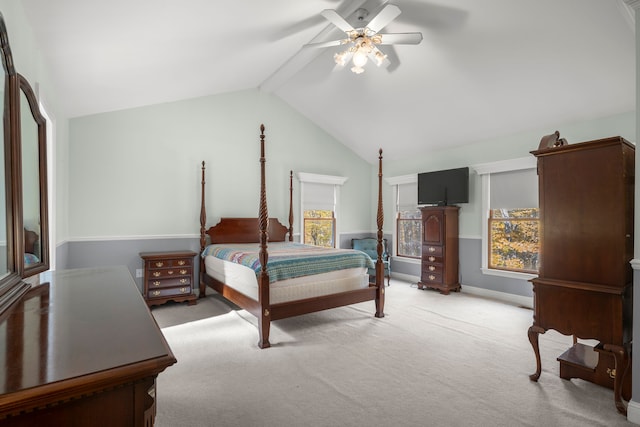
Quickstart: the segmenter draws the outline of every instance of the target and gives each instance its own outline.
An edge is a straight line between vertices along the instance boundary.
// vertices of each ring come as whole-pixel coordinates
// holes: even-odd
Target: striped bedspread
[[[327,248],[288,242],[274,242],[268,244],[268,270],[270,283],[281,280],[303,276],[324,273],[336,270],[354,268],[374,268],[374,264],[371,258],[361,251],[346,249]],[[251,244],[216,244],[207,246],[202,252],[201,257],[209,255],[228,261],[241,264],[254,270],[258,275],[261,271],[261,265],[259,259],[259,243]]]

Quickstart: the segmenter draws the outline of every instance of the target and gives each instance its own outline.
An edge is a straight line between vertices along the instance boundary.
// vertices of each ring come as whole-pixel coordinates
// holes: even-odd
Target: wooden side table
[[[191,251],[174,251],[170,252],[143,252],[139,254],[144,262],[143,296],[148,306],[161,305],[171,300],[181,302],[187,301],[191,306],[197,303],[197,297],[193,291],[194,273],[194,258],[198,253]]]

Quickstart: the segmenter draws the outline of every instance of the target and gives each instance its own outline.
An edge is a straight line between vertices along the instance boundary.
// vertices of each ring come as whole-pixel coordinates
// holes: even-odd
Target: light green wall
[[[243,91],[76,118],[70,121],[69,202],[69,227],[71,239],[102,237],[191,235],[199,233],[201,161],[206,161],[207,203],[208,225],[214,225],[221,216],[258,216],[260,174],[259,125],[264,122],[266,138],[267,197],[270,216],[278,217],[285,224],[288,219],[289,171],[349,177],[341,190],[342,215],[338,232],[369,229],[371,165],[362,159],[276,97],[256,90]],[[299,184],[294,192],[298,203]],[[294,229],[299,230],[297,219]]]
[[[470,145],[435,151],[413,156],[404,160],[384,163],[384,176],[389,177],[406,175],[422,172],[460,167],[530,156],[530,151],[536,150],[542,136],[553,133],[556,129],[570,143],[575,143],[613,136],[621,136],[635,144],[636,130],[636,112],[632,111],[613,116],[557,125],[550,128],[537,128],[530,131],[498,137],[483,141],[470,141]],[[470,203],[460,205],[460,235],[464,237],[480,238],[482,225],[481,198],[481,188],[480,177],[474,173],[470,174]],[[394,210],[391,187],[386,184],[384,197],[385,203],[385,218],[393,218]],[[386,220],[385,229],[392,230],[392,225]]]

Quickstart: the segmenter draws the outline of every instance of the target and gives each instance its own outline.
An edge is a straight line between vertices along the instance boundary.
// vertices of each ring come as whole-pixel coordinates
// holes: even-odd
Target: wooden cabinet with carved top
[[[198,253],[191,251],[176,251],[172,252],[143,252],[139,254],[144,263],[143,296],[149,306],[164,304],[171,300],[178,302],[186,301],[191,305],[196,304],[196,296],[193,290],[194,274],[194,258]]]
[[[541,356],[539,346],[539,335],[551,329],[574,338],[572,347],[556,358],[560,364],[560,377],[564,379],[579,378],[613,389],[615,405],[619,412],[626,414],[627,409],[624,400],[631,399],[631,351],[633,330],[633,274],[631,264],[634,252],[635,146],[619,136],[603,139],[540,149],[531,153],[536,156],[539,185],[540,233],[540,266],[537,278],[532,279],[534,302],[533,324],[527,332],[536,358],[536,372],[529,377],[537,382],[541,374]]]

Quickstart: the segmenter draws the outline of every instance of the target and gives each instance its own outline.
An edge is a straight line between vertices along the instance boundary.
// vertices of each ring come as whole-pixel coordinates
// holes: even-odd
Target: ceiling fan
[[[378,67],[390,65],[386,55],[379,49],[377,45],[408,44],[419,44],[422,40],[422,34],[418,32],[383,34],[378,32],[381,30],[401,13],[400,9],[394,4],[386,4],[378,14],[362,27],[355,28],[333,9],[326,9],[320,14],[346,34],[348,38],[324,42],[308,44],[304,47],[321,48],[343,45],[348,45],[347,49],[334,55],[337,69],[342,69],[351,59],[353,64],[351,71],[357,74],[364,72],[364,66],[370,58]],[[358,22],[364,22],[370,13],[365,9],[361,8],[355,12]]]

